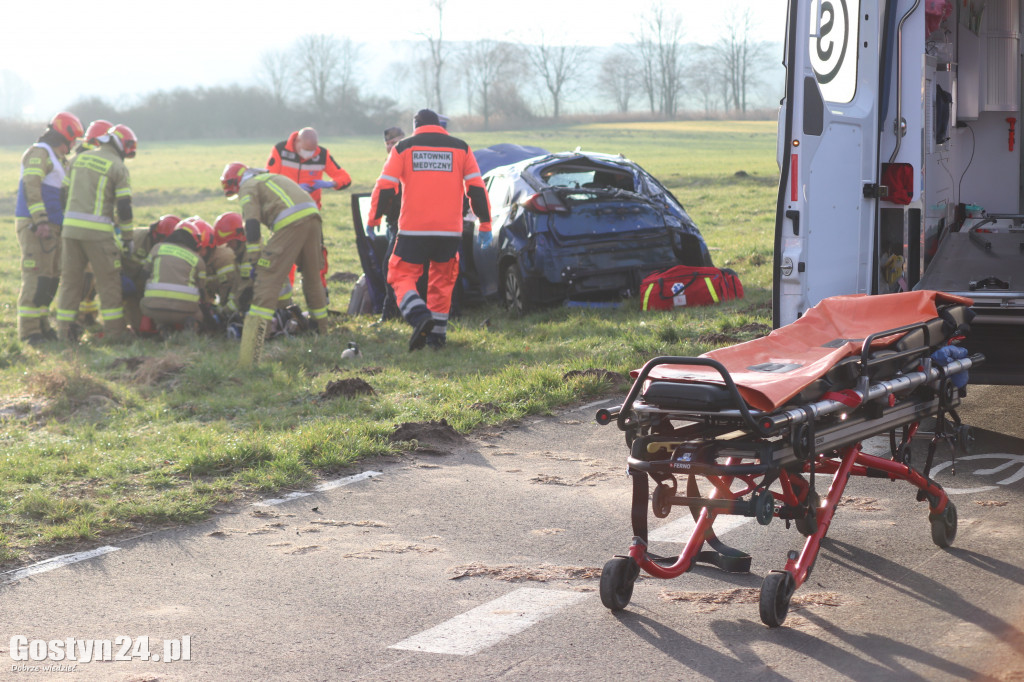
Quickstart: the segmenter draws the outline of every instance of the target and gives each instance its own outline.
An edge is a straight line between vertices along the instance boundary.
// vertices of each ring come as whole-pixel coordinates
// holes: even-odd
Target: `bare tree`
[[[682,41],[684,34],[681,16],[673,10],[667,10],[659,1],[646,16],[636,43],[636,53],[641,66],[641,83],[648,97],[652,113],[656,111],[667,117],[673,117],[677,110],[679,97],[683,87]]]
[[[694,58],[690,63],[690,74],[688,78],[689,88],[699,100],[705,115],[709,116],[718,109],[722,87],[724,82],[714,50],[707,46],[699,46]],[[724,103],[724,99],[720,100]]]
[[[654,43],[642,33],[634,45],[635,55],[635,62],[638,67],[636,73],[641,89],[647,98],[651,114],[657,113],[657,103],[659,94],[658,79],[657,53]]]
[[[625,113],[629,111],[629,106],[633,95],[637,93],[637,74],[640,69],[636,56],[627,48],[620,45],[602,59],[596,85],[598,90],[612,99],[619,113]]]
[[[261,54],[256,76],[261,81],[261,87],[268,92],[278,104],[285,104],[294,87],[294,70],[289,52],[283,51],[266,51]]]
[[[753,22],[749,9],[739,13],[733,12],[726,19],[727,33],[715,44],[714,49],[720,72],[724,76],[728,89],[728,99],[725,106],[745,116],[747,109],[749,91],[753,88],[760,65],[764,63],[767,57],[767,42],[752,40]]]
[[[326,112],[332,98],[338,95],[344,102],[355,95],[355,76],[358,59],[358,49],[349,38],[342,40],[332,35],[322,34],[309,34],[299,38],[296,43],[295,51],[298,68],[297,78],[299,82],[306,86],[312,96],[314,105],[319,112]]]
[[[435,111],[443,111],[443,99],[442,95],[444,76],[444,68],[447,62],[448,50],[443,40],[443,12],[448,0],[430,0],[430,5],[437,13],[437,31],[436,36],[429,34],[421,34],[426,38],[429,55],[429,74],[430,96],[429,101]]]
[[[563,100],[569,93],[573,84],[583,69],[589,51],[585,48],[577,45],[568,46],[564,45],[555,46],[546,44],[542,35],[540,44],[525,47],[525,53],[551,99],[553,116],[556,120],[559,117]]]
[[[484,130],[489,129],[490,117],[494,114],[492,96],[494,88],[504,80],[517,73],[522,60],[520,50],[514,44],[488,39],[484,39],[469,44],[463,53],[462,61],[467,81],[467,89],[478,111],[483,118]]]

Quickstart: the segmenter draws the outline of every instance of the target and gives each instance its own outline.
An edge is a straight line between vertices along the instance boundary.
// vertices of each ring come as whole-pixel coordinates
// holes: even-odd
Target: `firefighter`
[[[81,287],[86,266],[91,264],[99,297],[105,337],[111,341],[120,341],[127,337],[122,298],[120,227],[131,225],[132,217],[130,178],[124,159],[136,157],[137,137],[127,125],[118,124],[98,138],[99,146],[76,156],[63,183],[66,196],[61,268],[64,275],[58,297],[57,318],[60,335],[73,343],[77,342],[80,330],[74,322],[83,294]]]
[[[99,316],[99,303],[91,269],[87,267],[83,287],[84,295],[79,307],[79,313],[75,320],[80,326],[86,329],[92,329],[96,327]],[[94,149],[99,146],[98,138],[102,135],[106,134],[113,125],[111,122],[102,119],[98,119],[91,122],[85,130],[82,141],[75,149],[75,155],[79,154],[90,149]]]
[[[62,185],[67,168],[67,156],[76,139],[82,136],[84,131],[78,118],[67,112],[59,112],[50,122],[46,130],[23,155],[15,211],[17,236],[21,251],[21,287],[18,300],[18,339],[33,345],[58,338],[49,323],[49,310],[60,282],[60,261],[61,231],[64,213],[60,198]]]
[[[322,209],[321,198],[321,190],[327,188],[342,190],[351,185],[351,177],[336,161],[327,149],[319,146],[317,131],[309,126],[291,134],[287,140],[280,142],[272,149],[267,162],[267,171],[285,175],[307,190],[313,198],[318,209]],[[328,262],[327,249],[323,246],[323,264],[320,278],[326,292]],[[294,283],[294,267],[289,273],[289,282]],[[325,173],[331,180],[323,180]]]
[[[140,306],[146,280],[145,264],[153,247],[167,239],[182,220],[173,214],[165,214],[148,226],[136,228],[123,234],[123,254],[122,258],[123,274],[122,282],[123,302],[127,322],[136,333],[141,332],[142,315]]]
[[[214,224],[214,241],[215,253],[210,259],[218,259],[217,253],[223,253],[220,249],[228,249],[233,258],[235,276],[227,266],[226,259],[221,259],[218,271],[225,267],[226,279],[232,281],[229,289],[223,284],[218,288],[223,311],[229,318],[246,313],[252,301],[253,289],[253,269],[259,258],[260,244],[254,244],[252,249],[246,242],[244,226],[241,214],[234,212],[227,212],[218,216]],[[292,303],[292,286],[285,280],[279,293],[277,305],[278,309],[289,307]]]
[[[260,243],[261,223],[269,228],[271,236],[261,250],[254,272],[253,298],[244,322],[239,364],[248,366],[259,362],[267,327],[277,306],[278,295],[292,265],[297,264],[302,275],[303,289],[310,317],[310,326],[316,331],[327,315],[326,291],[317,276],[322,266],[322,223],[319,210],[308,193],[287,177],[269,173],[262,169],[249,169],[243,163],[234,162],[227,164],[221,178],[221,183],[227,197],[239,196],[247,246]]]
[[[91,122],[85,130],[82,141],[75,150],[75,154],[79,154],[90,149],[94,149],[99,146],[99,137],[106,134],[114,124],[101,118]]]
[[[393,254],[389,260],[387,281],[393,287],[401,315],[413,328],[408,350],[417,350],[428,344],[437,350],[445,345],[448,318],[459,267],[458,251],[463,233],[464,197],[468,196],[473,211],[480,221],[481,243],[489,243],[491,226],[489,202],[477,163],[468,144],[448,134],[436,113],[424,108],[415,114],[413,135],[402,140],[392,148],[374,188],[376,210],[371,214],[370,225],[376,227],[401,190],[398,232]],[[416,288],[417,281],[429,263],[429,278],[425,303]]]
[[[197,215],[181,221],[166,239],[152,248],[145,265],[147,280],[141,306],[142,314],[150,319],[163,337],[180,325],[187,330],[196,330],[203,317],[201,308],[206,268],[204,258],[212,246],[214,229]]]
[[[206,260],[206,297],[211,303],[216,301],[223,315],[238,312],[238,299],[245,284],[240,277],[238,265],[238,254],[231,245],[238,244],[240,252],[244,255],[244,230],[241,215],[237,213],[225,213],[218,217],[214,224],[212,248]]]

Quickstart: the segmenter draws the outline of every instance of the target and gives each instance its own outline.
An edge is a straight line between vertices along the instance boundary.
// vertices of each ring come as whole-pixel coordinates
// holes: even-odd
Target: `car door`
[[[511,213],[514,207],[511,201],[513,183],[509,177],[499,172],[485,176],[484,181],[490,203],[493,237],[491,243],[486,247],[481,246],[479,238],[479,222],[477,222],[473,250],[474,259],[480,284],[481,294],[486,297],[497,295],[500,276],[498,258],[500,254],[503,228],[512,217]]]
[[[879,76],[881,16],[886,0],[790,0],[786,44],[787,94],[780,115],[780,186],[777,205],[773,305],[775,326],[787,325],[820,300],[833,295],[871,292],[876,199],[865,189],[877,186],[880,100]]]

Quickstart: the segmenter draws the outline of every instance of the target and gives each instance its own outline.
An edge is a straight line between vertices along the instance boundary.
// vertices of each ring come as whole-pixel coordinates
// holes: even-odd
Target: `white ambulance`
[[[854,293],[880,294],[923,287],[960,294],[974,299],[975,320],[966,347],[986,354],[988,362],[972,371],[972,382],[1024,384],[1024,197],[1020,132],[1022,88],[1021,25],[1023,0],[787,0],[786,93],[779,121],[780,180],[775,237],[774,325],[791,323],[809,307],[829,296]]]

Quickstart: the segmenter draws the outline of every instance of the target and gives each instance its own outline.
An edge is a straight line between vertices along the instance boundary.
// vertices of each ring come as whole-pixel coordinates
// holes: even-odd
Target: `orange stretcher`
[[[972,436],[957,414],[968,369],[985,359],[960,347],[969,330],[971,300],[932,291],[917,291],[875,296],[842,296],[824,300],[794,323],[756,340],[693,357],[657,357],[633,373],[634,383],[619,409],[598,411],[598,424],[616,423],[625,433],[630,452],[627,462],[633,485],[631,518],[634,537],[627,554],[613,558],[603,568],[600,591],[603,604],[614,611],[627,607],[640,570],[658,578],[676,578],[701,561],[731,572],[749,572],[750,555],[722,544],[713,531],[714,518],[724,514],[751,516],[765,526],[778,517],[807,537],[802,552],[791,552],[784,569],[767,573],[762,584],[759,609],[762,621],[771,628],[783,624],[793,592],[807,579],[850,475],[906,480],[917,489],[917,500],[928,502],[932,541],[947,548],[956,536],[957,511],[939,484],[929,478],[938,444],[945,443],[964,451]],[[651,551],[648,541],[648,513],[666,518],[674,507],[688,507],[697,525],[679,556],[665,557]],[[924,418],[934,418],[936,425],[922,468],[913,466],[910,444]],[[864,438],[888,433],[889,452],[881,456],[862,451]],[[834,474],[824,499],[815,488],[815,474]],[[698,477],[708,483],[702,495]]]

